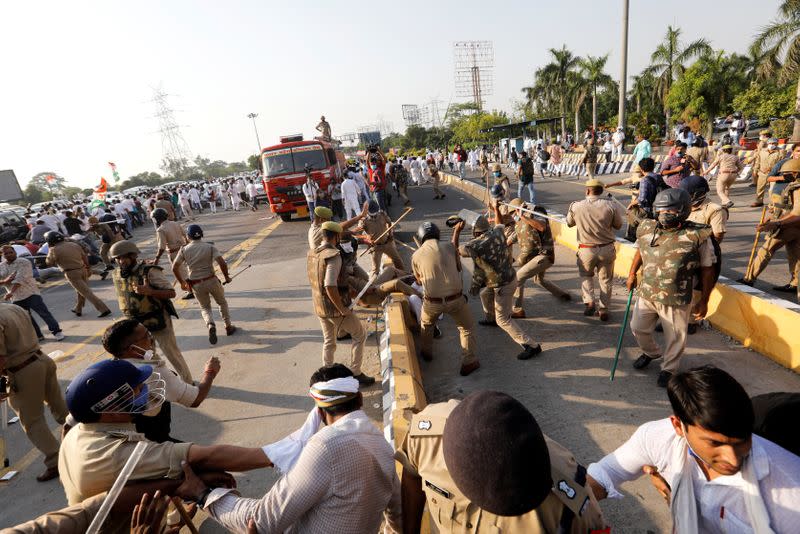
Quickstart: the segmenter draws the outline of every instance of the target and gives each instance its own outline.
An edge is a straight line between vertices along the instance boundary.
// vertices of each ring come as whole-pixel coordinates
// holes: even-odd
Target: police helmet
[[[495,184],[491,189],[490,193],[493,198],[499,198],[503,197],[504,193],[504,189],[501,185],[497,184]]]
[[[692,175],[683,179],[680,183],[679,188],[688,192],[693,203],[697,202],[705,198],[706,195],[710,189],[707,180],[700,176]]]
[[[122,240],[113,244],[109,250],[109,256],[113,259],[130,254],[139,254],[140,252],[137,246],[133,241],[126,240]]]
[[[380,210],[380,206],[378,202],[374,200],[370,200],[368,206],[368,210],[369,214],[373,215],[378,213]]]
[[[790,159],[782,165],[780,169],[780,173],[800,173],[800,159]]]
[[[473,234],[479,234],[484,233],[490,230],[490,225],[486,217],[480,214],[475,220],[473,224]]]
[[[49,246],[52,246],[65,240],[64,235],[59,232],[51,230],[45,233],[43,237]]]
[[[677,211],[681,220],[685,220],[691,212],[691,196],[686,190],[678,188],[669,188],[657,194],[653,203],[653,208],[654,212],[658,213],[662,211],[672,210]]]
[[[429,239],[434,239],[438,241],[440,238],[440,231],[437,225],[429,221],[425,221],[418,227],[416,235],[417,240],[420,244],[424,242]]]
[[[155,208],[151,214],[151,218],[158,224],[162,223],[168,219],[168,212],[163,208]]]
[[[202,228],[196,224],[192,224],[187,227],[187,235],[189,238],[194,240],[202,238],[204,234]]]

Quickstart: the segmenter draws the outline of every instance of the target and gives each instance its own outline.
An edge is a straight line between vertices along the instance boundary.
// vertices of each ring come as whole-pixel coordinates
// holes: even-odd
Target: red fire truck
[[[315,139],[304,141],[301,134],[280,137],[280,143],[263,149],[261,154],[262,172],[262,179],[267,198],[272,212],[277,214],[285,221],[289,221],[293,213],[302,218],[308,216],[308,209],[302,189],[306,179],[306,167],[311,170],[312,176],[322,190],[327,188],[333,176],[341,177],[346,161],[344,154],[331,143]]]

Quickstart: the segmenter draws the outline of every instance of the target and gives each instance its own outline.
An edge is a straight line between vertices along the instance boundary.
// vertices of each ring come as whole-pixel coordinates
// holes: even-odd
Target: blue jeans
[[[373,199],[378,203],[381,209],[385,212],[387,211],[386,194],[384,190],[377,190],[372,193]]]
[[[312,202],[308,201],[307,202],[309,213],[310,220],[313,222],[314,220],[314,210],[316,206],[316,202],[310,201]]]
[[[518,197],[524,200],[523,195],[523,188],[526,186],[529,192],[530,200],[530,204],[535,204],[536,200],[534,184],[532,180],[528,183],[524,184],[520,179],[518,187]]]
[[[466,165],[465,162],[460,162],[458,163],[459,167],[459,173],[461,180],[465,179],[466,168],[465,170]]]
[[[28,311],[37,336],[42,338],[42,333],[36,321],[33,317],[31,312],[36,312],[47,325],[51,333],[54,334],[61,332],[60,326],[47,307],[40,295],[32,295],[24,299],[13,302],[17,305]]]

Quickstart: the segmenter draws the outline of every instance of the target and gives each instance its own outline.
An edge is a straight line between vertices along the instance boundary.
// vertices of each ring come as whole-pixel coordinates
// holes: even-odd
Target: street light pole
[[[627,81],[627,65],[628,43],[629,7],[629,0],[622,0],[623,6],[622,35],[621,68],[619,90],[618,121],[618,126],[624,129],[626,126],[626,103]]]
[[[253,123],[258,146],[257,155],[260,155],[262,145],[261,145],[255,119],[258,115],[259,114],[254,113],[250,113],[246,116],[251,119],[252,119]]]

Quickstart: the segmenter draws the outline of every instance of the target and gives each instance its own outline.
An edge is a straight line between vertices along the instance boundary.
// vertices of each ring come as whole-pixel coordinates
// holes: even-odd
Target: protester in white
[[[237,186],[235,181],[228,189],[228,193],[232,206],[233,211],[239,211],[240,206],[241,202],[241,196],[236,192]]]
[[[218,186],[219,197],[222,205],[223,211],[226,211],[230,209],[231,202],[229,189],[231,189],[227,181],[222,181]]]
[[[471,171],[475,171],[478,165],[478,152],[477,147],[476,149],[470,150],[468,155],[468,159],[469,167]]]
[[[211,213],[216,213],[216,198],[218,195],[216,186],[212,185],[204,189],[203,199],[209,206]]]
[[[178,194],[179,199],[179,203],[184,215],[192,221],[194,219],[193,214],[194,216],[190,203],[190,198],[188,192],[184,189],[179,189]]]
[[[369,190],[365,176],[363,172],[359,171],[353,173],[353,177],[358,186],[361,195],[361,199],[359,203],[359,206],[363,205],[363,203],[370,199],[370,195]],[[360,207],[359,210],[360,213]]]
[[[243,193],[245,193],[245,186],[243,178],[239,177],[241,178],[236,179],[234,183],[234,191],[236,195],[240,197],[240,200],[243,200]]]
[[[754,413],[750,398],[738,382],[722,370],[712,367],[702,367],[675,374],[668,383],[668,394],[673,413],[669,418],[650,422],[640,426],[629,440],[616,450],[588,468],[589,483],[599,500],[605,497],[620,498],[619,485],[648,474],[664,497],[668,499],[674,523],[673,532],[687,534],[736,532],[773,533],[796,532],[800,523],[800,457],[753,433]]]
[[[420,185],[422,182],[420,162],[417,157],[411,156],[410,166],[411,178],[414,185]]]
[[[246,192],[249,200],[254,210],[256,209],[256,197],[258,194],[258,190],[256,185],[251,179],[246,186]]]
[[[360,189],[355,178],[355,173],[348,171],[341,185],[341,190],[345,212],[345,219],[348,220],[358,215],[361,211],[359,196]]]
[[[61,222],[57,216],[49,212],[42,211],[40,216],[38,218],[44,222],[51,230],[56,231],[63,233],[64,231]]]
[[[625,136],[623,129],[620,126],[614,133],[611,138],[612,142],[612,160],[616,161],[617,159],[621,159],[623,152]]]

